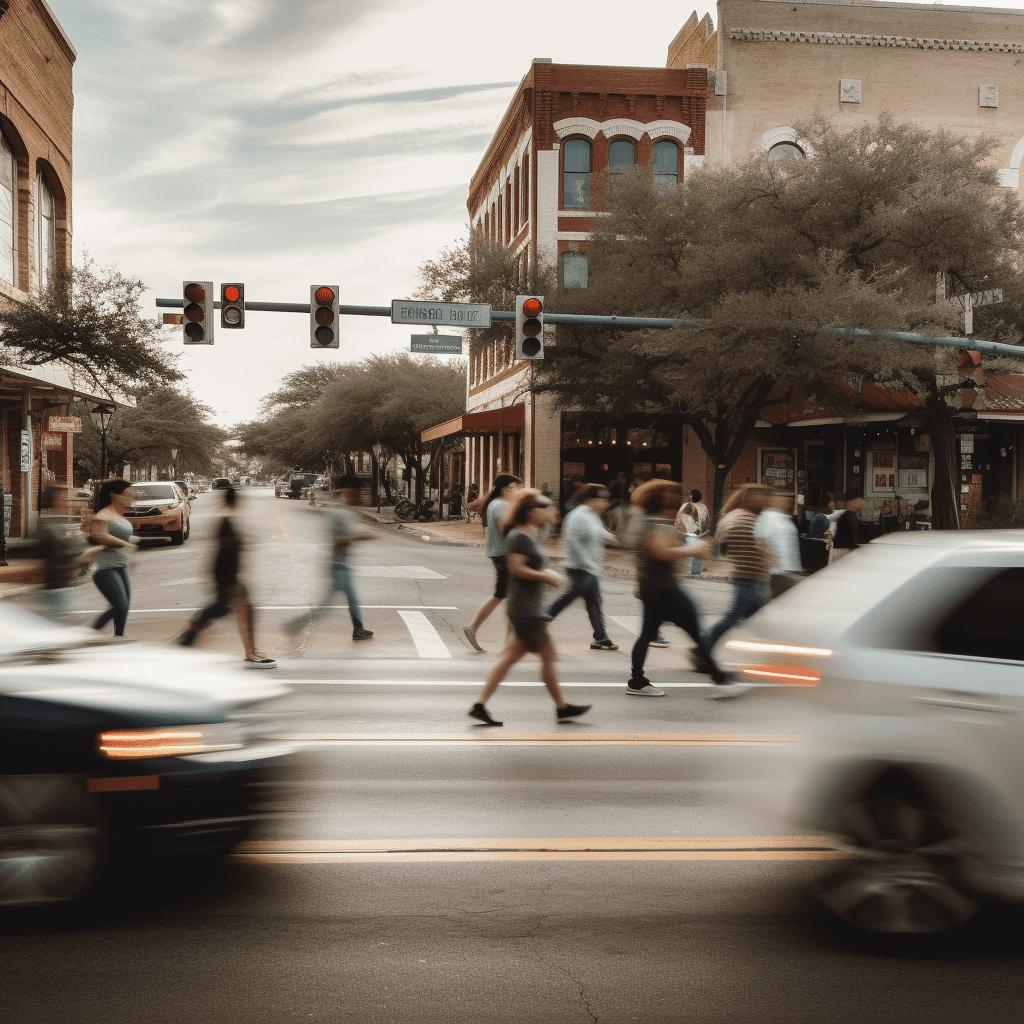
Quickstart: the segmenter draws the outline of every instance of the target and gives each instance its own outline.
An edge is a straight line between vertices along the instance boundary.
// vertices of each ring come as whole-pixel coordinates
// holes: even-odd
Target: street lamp
[[[114,406],[99,404],[92,409],[90,414],[94,424],[101,434],[101,446],[100,481],[106,478],[106,434],[110,421],[116,410]]]
[[[177,480],[176,462],[178,451],[179,450],[175,448],[170,450],[172,461],[172,480]]]
[[[375,443],[372,447],[374,457],[375,479],[375,485],[378,501],[377,511],[379,515],[381,511],[381,501],[380,497],[381,487],[380,456],[383,449],[381,443]]]

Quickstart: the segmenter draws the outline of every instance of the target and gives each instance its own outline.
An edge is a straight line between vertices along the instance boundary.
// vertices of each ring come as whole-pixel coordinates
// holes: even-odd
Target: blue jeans
[[[593,638],[597,643],[608,640],[603,619],[600,589],[598,577],[586,570],[574,569],[566,569],[570,586],[555,600],[547,614],[553,619],[579,596],[584,600],[593,631]]]
[[[95,622],[93,628],[99,630],[112,619],[114,620],[114,631],[116,636],[123,636],[131,600],[131,587],[129,571],[126,566],[113,566],[96,570],[92,580],[108,603],[112,606],[102,613]]]
[[[701,560],[698,558],[693,558],[691,561],[691,568],[690,575],[693,577],[701,576],[702,570]]]
[[[705,637],[708,648],[713,649],[717,642],[728,630],[750,617],[770,600],[769,583],[765,580],[746,578],[734,578],[732,582],[733,586],[733,601],[728,611],[708,632]]]
[[[325,615],[335,595],[340,592],[345,594],[348,602],[348,607],[354,629],[364,629],[353,569],[347,561],[333,560],[331,568],[331,576],[327,591],[317,608],[312,608],[308,614],[311,620],[315,621]],[[288,625],[294,627],[305,621],[306,615],[300,615]]]
[[[706,642],[701,632],[696,606],[681,587],[665,589],[640,590],[640,597],[643,607],[643,621],[640,634],[632,650],[632,679],[637,680],[643,679],[643,670],[650,643],[657,637],[661,625],[667,621],[681,628],[694,640],[702,657],[708,664],[712,678],[717,682],[728,680],[728,674],[715,663],[711,654],[711,647]]]

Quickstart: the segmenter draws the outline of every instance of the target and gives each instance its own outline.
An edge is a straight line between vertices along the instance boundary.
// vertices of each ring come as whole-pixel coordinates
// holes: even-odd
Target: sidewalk
[[[391,507],[382,507],[379,513],[375,507],[358,506],[353,509],[366,519],[386,529],[404,532],[410,538],[440,545],[483,548],[485,544],[485,530],[477,517],[472,524],[464,520],[438,521],[426,523],[413,522],[405,523],[397,520]],[[606,552],[605,571],[610,574],[628,578],[635,578],[633,558],[626,552],[609,547]],[[724,563],[712,563],[705,560],[703,575],[692,580],[704,579],[725,580],[730,578]],[[545,546],[549,556],[554,562],[562,561],[564,554],[560,539],[555,537],[546,542]],[[340,499],[326,495],[322,497],[318,494],[317,503],[332,506],[341,504]]]

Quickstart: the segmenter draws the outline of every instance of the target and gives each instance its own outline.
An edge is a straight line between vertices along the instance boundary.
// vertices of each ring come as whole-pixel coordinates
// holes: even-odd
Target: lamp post
[[[178,451],[179,450],[175,448],[170,450],[172,461],[172,480],[177,480],[176,462]]]
[[[381,485],[380,457],[382,450],[382,445],[376,442],[372,447],[374,456],[375,478],[375,486],[377,498],[377,510],[379,515],[381,511],[381,501],[380,497]]]
[[[106,478],[106,434],[110,421],[116,410],[113,406],[99,404],[92,409],[90,414],[94,424],[101,433],[101,448],[100,481]]]

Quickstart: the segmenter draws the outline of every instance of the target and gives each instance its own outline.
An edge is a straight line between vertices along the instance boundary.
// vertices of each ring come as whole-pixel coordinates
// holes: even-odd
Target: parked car
[[[267,720],[254,712],[288,690],[236,667],[237,659],[182,648],[133,644],[129,650],[89,630],[58,626],[6,602],[0,606],[0,908],[44,908],[80,902],[129,858],[141,854],[180,857],[222,855],[250,833],[258,818],[260,790],[285,763],[290,748],[266,739],[253,723]]]
[[[217,477],[212,480],[210,487],[211,490],[227,489],[227,488],[232,486],[231,480],[226,477]]]
[[[316,482],[316,473],[295,472],[278,479],[275,484],[275,497],[299,498],[303,496],[303,492],[309,488],[314,487]]]
[[[1024,791],[1021,769],[1024,740],[1024,531],[894,533],[879,538],[805,580],[766,606],[726,639],[722,661],[751,681],[772,684],[767,698],[789,701],[794,715],[801,713],[804,745],[794,783],[796,815],[802,826],[832,834],[851,858],[817,884],[824,906],[860,930],[889,933],[943,932],[970,919],[986,899],[1024,903]]]
[[[175,482],[139,482],[132,484],[135,496],[132,506],[123,514],[132,524],[136,534],[141,537],[167,537],[173,545],[181,545],[188,538],[190,531],[190,504],[186,496]]]

